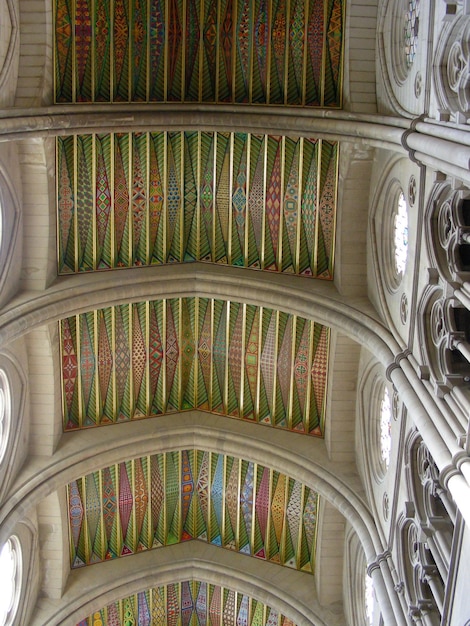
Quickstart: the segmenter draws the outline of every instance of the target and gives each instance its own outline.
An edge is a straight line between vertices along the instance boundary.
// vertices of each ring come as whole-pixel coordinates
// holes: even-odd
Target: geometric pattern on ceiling
[[[179,624],[186,626],[293,626],[296,624],[272,608],[250,596],[216,585],[194,580],[189,580],[146,590],[112,603],[82,621],[76,626],[155,626],[164,625],[175,626]]]
[[[244,554],[299,570],[313,573],[314,567],[318,494],[303,484],[275,470],[248,461],[217,453],[193,449],[155,454],[119,463],[87,475],[69,484],[67,490],[70,530],[70,561],[73,568],[122,557],[142,551],[192,540],[199,540]]]
[[[259,306],[199,297],[160,300],[118,305],[73,316],[60,321],[63,396],[64,430],[90,427],[194,409],[198,409],[322,437],[324,424],[330,328],[301,317]]]
[[[341,107],[343,0],[129,0],[55,0],[55,80],[56,102],[196,102],[249,103]]]
[[[200,261],[332,279],[337,186],[338,144],[322,140],[241,133],[175,131],[165,132],[78,135],[57,139],[58,249],[59,274],[116,268]]]

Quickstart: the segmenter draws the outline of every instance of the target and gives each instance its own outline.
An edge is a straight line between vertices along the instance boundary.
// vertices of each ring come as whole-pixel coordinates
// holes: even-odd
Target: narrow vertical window
[[[408,68],[412,67],[416,54],[418,45],[419,25],[420,0],[409,0],[405,18],[404,49],[406,61]]]
[[[4,371],[0,369],[0,462],[2,461],[6,450],[9,432],[11,407],[10,404],[10,392],[8,380]]]
[[[366,622],[367,626],[373,626],[374,620],[375,598],[374,588],[372,579],[366,571],[364,581],[365,586],[364,589],[364,600],[365,606]]]
[[[20,588],[21,570],[21,550],[19,542],[17,538],[12,536],[4,545],[0,553],[0,626],[9,626],[13,623],[18,604]]]
[[[380,445],[381,459],[387,469],[390,461],[391,443],[391,417],[392,413],[390,396],[387,388],[384,388],[380,411]]]
[[[408,215],[406,199],[402,191],[400,193],[394,220],[394,249],[395,269],[397,276],[402,276],[406,267],[408,248]]]

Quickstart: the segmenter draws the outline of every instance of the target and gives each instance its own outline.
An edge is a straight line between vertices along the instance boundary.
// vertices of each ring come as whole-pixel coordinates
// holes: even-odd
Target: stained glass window
[[[3,370],[0,370],[0,461],[2,461],[6,448],[9,430],[10,416],[10,394],[8,380]]]
[[[5,544],[0,553],[0,626],[7,626],[13,623],[14,618],[18,604],[19,595],[20,571],[20,559],[21,551],[19,543],[16,537],[11,537]]]
[[[404,42],[406,61],[408,68],[410,68],[414,61],[418,45],[419,24],[420,0],[409,0],[408,4],[408,8],[406,12]]]
[[[381,404],[380,419],[380,447],[382,460],[387,468],[390,460],[391,442],[391,404],[390,397],[387,387],[384,391]]]
[[[406,199],[402,191],[400,193],[394,220],[394,250],[395,268],[396,274],[400,276],[404,273],[406,265],[408,249],[408,215]]]

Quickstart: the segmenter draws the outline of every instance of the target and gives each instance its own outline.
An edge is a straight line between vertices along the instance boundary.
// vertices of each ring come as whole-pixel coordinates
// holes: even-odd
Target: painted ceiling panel
[[[259,306],[195,297],[142,302],[115,306],[70,317],[60,322],[64,422],[64,430],[96,426],[186,410],[199,409],[317,436],[323,435],[329,346],[329,328],[304,318]]]
[[[70,559],[73,568],[190,540],[198,540],[292,568],[313,573],[314,565],[318,495],[303,484],[272,469],[238,458],[200,450],[185,450],[152,455],[120,463],[90,474],[68,484],[67,495],[70,526]]]
[[[338,144],[321,140],[241,133],[200,132],[196,131],[86,135],[57,138],[57,150],[59,273],[66,273],[126,267],[202,261],[329,279],[333,277],[334,245],[337,181]]]
[[[55,102],[205,102],[283,104],[324,107],[341,107],[342,47],[344,20],[344,1],[338,0],[55,0]]]
[[[157,626],[166,624],[170,625],[199,626],[233,626],[237,624],[249,626],[295,626],[295,623],[265,604],[251,597],[224,587],[193,580],[189,580],[143,591],[113,603],[81,621],[77,626]]]

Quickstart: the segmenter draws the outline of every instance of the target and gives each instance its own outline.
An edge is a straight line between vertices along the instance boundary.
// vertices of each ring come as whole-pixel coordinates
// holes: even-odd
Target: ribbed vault
[[[55,128],[56,139],[36,145],[43,172],[55,170],[57,229],[49,206],[47,236],[36,236],[44,252],[57,231],[57,280],[50,258],[40,278],[25,276],[24,285],[46,291],[20,300],[0,317],[2,341],[27,335],[28,350],[47,340],[53,414],[42,453],[29,459],[2,512],[2,536],[37,506],[42,552],[46,549],[48,502],[52,503],[50,536],[63,543],[58,555],[45,556],[55,568],[55,586],[48,601],[39,600],[33,624],[145,623],[159,611],[158,623],[199,625],[241,622],[272,626],[343,624],[341,609],[334,614],[321,606],[341,600],[341,554],[333,556],[331,526],[338,524],[340,539],[346,515],[361,538],[368,559],[375,559],[382,547],[349,452],[334,447],[341,419],[329,420],[332,409],[342,410],[332,374],[337,364],[328,359],[330,340],[340,332],[371,343],[383,359],[397,352],[365,300],[345,301],[333,284],[340,152],[338,135],[368,133],[339,114],[340,128],[326,118],[342,107],[344,2],[306,0],[55,0],[53,7],[54,91],[52,112],[20,126],[10,118],[2,136],[9,140],[19,131]],[[20,149],[25,174],[34,171],[25,145]],[[353,344],[342,335],[335,355]],[[396,143],[401,133],[386,132],[383,141]],[[357,345],[345,359],[357,366]],[[50,200],[52,186],[43,180],[43,196]],[[32,359],[31,377],[42,377]],[[35,438],[43,427],[32,418]],[[320,582],[329,565],[334,574]],[[354,400],[348,395],[345,414]]]

